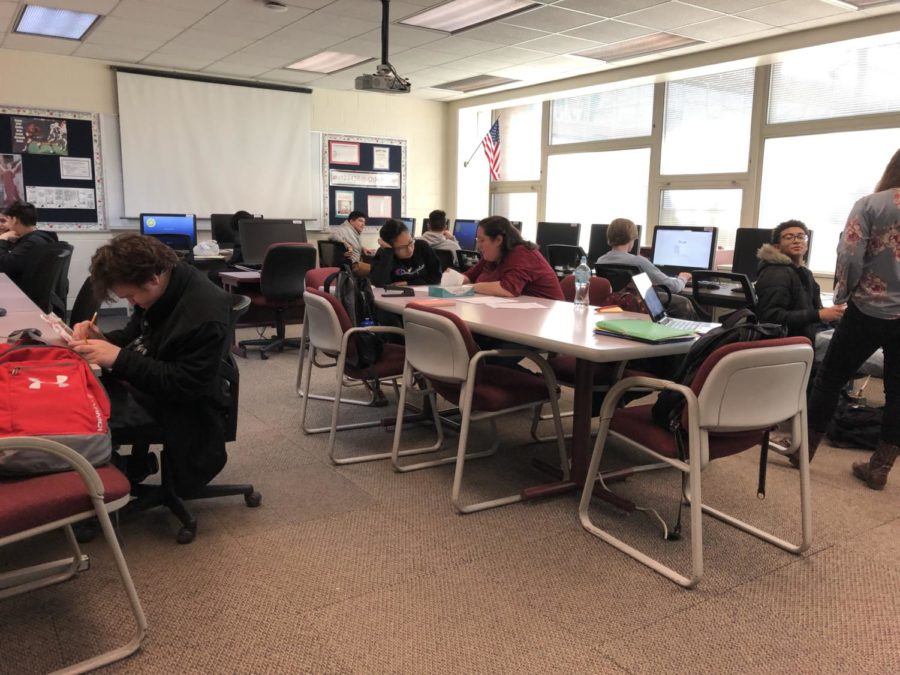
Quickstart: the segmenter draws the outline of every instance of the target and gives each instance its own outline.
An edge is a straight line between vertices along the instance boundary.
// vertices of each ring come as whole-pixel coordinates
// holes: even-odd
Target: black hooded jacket
[[[757,311],[760,321],[782,324],[787,328],[789,336],[804,336],[814,341],[816,333],[828,327],[819,319],[819,311],[822,307],[819,287],[812,274],[806,267],[795,265],[792,260],[775,246],[770,244],[764,244],[757,253],[759,261],[756,285],[757,301]]]
[[[58,242],[58,237],[55,232],[36,229],[15,241],[0,240],[0,272],[5,273],[16,283],[20,282],[26,267],[29,263],[30,252],[37,247]]]
[[[110,370],[113,376],[126,382],[156,404],[153,412],[164,431],[166,452],[173,469],[177,494],[185,494],[208,483],[226,464],[223,382],[221,372],[225,341],[227,337],[232,302],[229,294],[214,285],[202,272],[180,262],[173,270],[168,286],[160,299],[147,309],[135,307],[131,320],[123,329],[106,334],[107,340],[123,348]]]

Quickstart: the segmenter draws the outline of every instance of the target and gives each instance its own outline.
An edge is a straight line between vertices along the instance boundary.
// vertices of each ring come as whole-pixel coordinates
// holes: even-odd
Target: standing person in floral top
[[[848,302],[848,307],[838,326],[816,378],[809,406],[809,445],[811,458],[836,408],[840,389],[865,361],[880,347],[884,353],[884,385],[886,401],[879,443],[869,462],[853,463],[853,474],[874,490],[883,490],[889,472],[900,451],[900,149],[891,159],[873,194],[856,201],[839,242],[834,303]]]

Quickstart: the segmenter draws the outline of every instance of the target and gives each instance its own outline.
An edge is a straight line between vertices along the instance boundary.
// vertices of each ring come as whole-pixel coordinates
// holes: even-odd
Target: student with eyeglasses
[[[813,342],[817,333],[830,327],[829,323],[838,321],[846,309],[846,303],[827,308],[822,307],[819,286],[803,261],[808,249],[809,231],[806,225],[798,220],[789,220],[780,224],[773,230],[772,243],[763,245],[758,252],[758,277],[756,282],[757,302],[757,312],[761,321],[781,324],[786,327],[789,336],[806,336]]]
[[[441,277],[441,264],[435,253],[426,241],[413,239],[406,225],[402,221],[388,219],[379,231],[379,248],[372,262],[370,280],[374,286],[383,287],[390,284],[401,285],[428,285],[439,284]]]

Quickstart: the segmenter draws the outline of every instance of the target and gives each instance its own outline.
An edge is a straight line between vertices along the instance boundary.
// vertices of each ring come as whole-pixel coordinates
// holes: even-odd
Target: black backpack
[[[368,279],[355,277],[349,270],[343,270],[329,275],[324,282],[324,292],[329,294],[333,283],[335,289],[334,294],[341,303],[348,315],[353,326],[370,326],[375,324],[376,309],[374,295],[371,283]],[[350,342],[347,357],[347,365],[357,369],[363,369],[372,366],[381,356],[383,349],[383,341],[380,335],[366,332],[355,333]]]
[[[855,403],[846,394],[842,392],[837,408],[826,432],[831,445],[838,447],[874,450],[879,442],[884,410],[883,407],[872,407]]]
[[[787,329],[777,324],[759,324],[754,313],[745,308],[734,312],[725,318],[721,326],[711,330],[694,342],[673,379],[677,383],[689,386],[705,360],[718,348],[731,343],[779,338],[785,335]],[[679,393],[674,391],[661,391],[652,409],[652,419],[658,426],[675,431],[680,430],[681,418],[686,399]]]

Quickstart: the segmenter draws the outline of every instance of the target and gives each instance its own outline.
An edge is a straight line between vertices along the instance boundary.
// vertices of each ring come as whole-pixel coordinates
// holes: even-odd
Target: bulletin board
[[[406,141],[401,139],[324,134],[322,148],[324,222],[333,225],[341,224],[352,211],[360,211],[367,214],[367,220],[377,224],[388,218],[399,218],[405,215],[407,170]]]
[[[18,200],[31,202],[37,209],[39,224],[42,228],[61,231],[105,230],[103,180],[100,153],[99,116],[95,114],[0,106],[0,204],[6,205]]]

